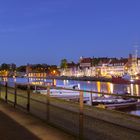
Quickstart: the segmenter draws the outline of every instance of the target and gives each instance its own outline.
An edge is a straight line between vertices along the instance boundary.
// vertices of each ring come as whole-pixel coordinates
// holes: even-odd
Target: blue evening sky
[[[1,0],[0,3],[0,63],[4,62],[9,63],[13,62],[19,65],[29,63],[39,63],[58,64],[62,58],[66,58],[70,60],[78,61],[79,57],[82,56],[88,57],[89,56],[107,56],[111,57],[114,56],[119,57],[123,56],[126,57],[131,52],[133,52],[135,44],[140,44],[140,0]]]

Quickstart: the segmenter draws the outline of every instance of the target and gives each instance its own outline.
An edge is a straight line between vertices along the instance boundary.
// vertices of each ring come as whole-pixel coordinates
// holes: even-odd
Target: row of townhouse
[[[64,68],[60,69],[60,75],[63,76],[73,76],[77,77],[88,76],[94,76],[95,74],[94,68],[96,67],[92,67],[92,59],[90,58],[80,58],[80,62],[76,64],[77,63],[71,62],[72,63],[67,63],[67,68]]]
[[[69,63],[67,64],[67,68],[63,69],[60,70],[61,76],[73,76],[77,77],[88,76],[102,76],[106,77],[115,76],[121,76],[125,74],[126,73],[130,73],[128,74],[133,75],[139,73],[140,73],[140,59],[138,58],[137,60],[133,58],[130,54],[128,58],[119,58],[121,59],[113,58],[93,58],[85,58],[81,57],[78,64],[73,63],[75,62]]]

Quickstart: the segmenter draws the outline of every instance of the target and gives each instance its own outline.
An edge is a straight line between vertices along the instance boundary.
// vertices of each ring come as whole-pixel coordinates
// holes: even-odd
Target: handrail
[[[49,88],[52,89],[64,90],[73,91],[80,92],[84,92],[92,94],[107,95],[109,95],[119,97],[125,97],[129,98],[140,99],[140,96],[131,95],[125,94],[119,94],[113,93],[103,92],[99,92],[91,90],[81,90],[77,89],[65,88],[63,87],[51,86],[49,84]],[[24,86],[28,85],[32,86],[36,86],[44,88],[46,88],[46,91],[48,86],[46,85],[40,85],[36,84],[36,85],[29,83],[15,83],[18,85],[23,85],[21,86],[26,85]]]
[[[100,92],[89,90],[84,90],[74,89],[61,87],[53,86],[49,86],[51,90],[52,89],[64,90],[73,91],[80,92],[84,92],[92,94],[93,94],[108,95],[120,97],[125,97],[137,99],[140,99],[140,96],[131,95],[125,94],[118,94],[114,93]],[[41,85],[36,85],[30,84],[30,86],[38,86],[44,88],[46,88],[47,91],[47,86]],[[23,85],[28,85],[26,84],[20,84]]]

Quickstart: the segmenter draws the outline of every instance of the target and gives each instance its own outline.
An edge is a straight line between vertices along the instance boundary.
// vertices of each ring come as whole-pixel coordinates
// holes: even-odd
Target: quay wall
[[[96,81],[107,82],[111,82],[112,81],[111,78],[97,77],[75,77],[61,76],[51,76],[49,77],[48,75],[47,79],[52,79],[65,80],[70,80],[83,81]]]

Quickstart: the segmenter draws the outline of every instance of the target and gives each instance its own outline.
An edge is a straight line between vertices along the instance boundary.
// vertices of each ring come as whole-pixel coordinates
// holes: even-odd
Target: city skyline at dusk
[[[0,125],[0,140],[94,140],[140,140],[140,0],[1,0],[0,3]]]
[[[137,0],[133,1],[133,0],[124,1],[118,0],[119,1],[106,0],[108,1],[100,0],[87,0],[89,1],[81,0],[40,0],[42,1],[35,0],[25,1],[19,0],[8,0],[0,2],[0,16],[1,20],[0,27],[0,49],[1,47],[0,63],[15,63],[18,65],[30,63],[42,63],[55,64],[59,66],[61,59],[65,58],[69,60],[77,61],[80,56],[89,57],[128,57],[128,53],[133,53],[135,44],[140,44],[140,27],[139,29],[140,21],[139,15],[140,11],[139,6],[140,2]]]

